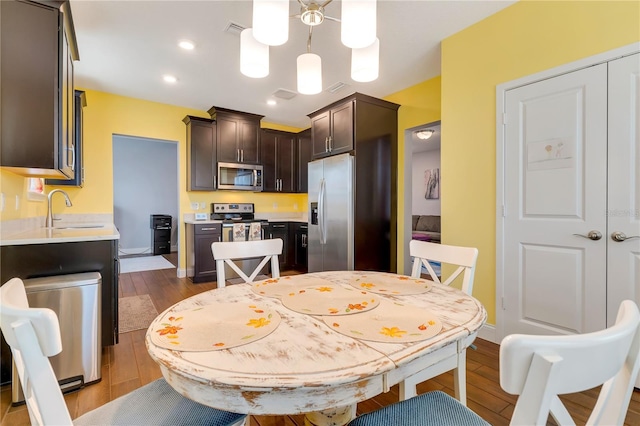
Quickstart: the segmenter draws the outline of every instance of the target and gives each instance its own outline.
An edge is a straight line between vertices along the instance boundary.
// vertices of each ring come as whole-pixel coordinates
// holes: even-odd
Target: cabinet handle
[[[217,176],[214,175],[213,178],[213,189],[217,189]]]
[[[221,242],[222,241],[221,236],[222,235],[218,235],[218,242]]]
[[[236,149],[236,161],[240,162],[240,150],[238,149]]]
[[[242,149],[240,150],[241,154],[241,161],[243,164],[244,160],[244,150]]]
[[[273,239],[273,235],[274,234],[270,233],[270,239]]]
[[[71,150],[72,158],[70,166],[71,166],[71,170],[75,172],[75,148],[73,144],[72,143],[70,150]]]
[[[329,138],[327,137],[325,137],[325,152],[329,152],[329,148],[328,143]]]
[[[306,246],[306,239],[307,235],[306,234],[302,234],[302,247],[305,248]]]
[[[273,228],[283,228],[286,226],[284,225],[272,225]]]
[[[213,231],[217,229],[214,227],[210,228],[201,228],[202,231]]]
[[[332,140],[332,136],[330,136],[328,137],[329,143],[329,153],[333,152],[332,151],[332,144],[333,146]]]

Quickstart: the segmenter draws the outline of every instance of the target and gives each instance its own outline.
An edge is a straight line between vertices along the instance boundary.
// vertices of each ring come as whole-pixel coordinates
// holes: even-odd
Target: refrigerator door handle
[[[324,177],[320,183],[320,188],[318,200],[318,222],[320,229],[320,240],[321,244],[326,244],[326,234],[324,212],[325,183]]]

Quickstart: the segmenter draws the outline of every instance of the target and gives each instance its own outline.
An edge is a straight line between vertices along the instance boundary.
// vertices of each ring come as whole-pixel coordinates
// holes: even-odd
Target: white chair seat
[[[239,414],[218,410],[205,406],[179,395],[164,379],[159,379],[106,404],[73,420],[74,426],[91,426],[99,424],[129,426],[134,425],[147,426],[164,425],[187,426],[197,425],[204,426],[226,426],[239,423],[247,416]]]
[[[451,396],[441,391],[433,391],[415,397],[405,401],[401,401],[378,410],[358,417],[350,422],[348,426],[444,426],[448,425],[465,426],[489,426],[490,424]]]

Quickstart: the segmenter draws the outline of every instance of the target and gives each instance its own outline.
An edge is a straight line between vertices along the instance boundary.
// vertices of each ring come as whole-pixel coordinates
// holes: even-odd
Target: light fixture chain
[[[313,26],[309,26],[309,35],[307,43],[307,53],[311,53],[311,42],[312,36]]]

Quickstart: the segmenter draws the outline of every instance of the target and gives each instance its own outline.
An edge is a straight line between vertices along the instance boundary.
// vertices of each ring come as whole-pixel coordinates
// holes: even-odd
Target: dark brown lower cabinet
[[[293,269],[302,272],[307,272],[307,265],[308,223],[294,223],[296,222],[290,224],[294,237],[294,262]]]
[[[119,270],[118,247],[118,240],[106,240],[102,241],[91,241],[5,246],[0,247],[0,280],[2,284],[14,277],[24,279],[89,272],[99,272],[102,278],[101,301],[101,322],[102,346],[109,346],[118,343],[118,276]],[[0,357],[1,361],[1,369],[0,376],[2,384],[9,382],[11,378],[11,361],[10,350],[3,337]]]
[[[279,238],[283,240],[283,250],[282,254],[279,258],[280,271],[291,269],[293,265],[293,255],[291,239],[291,235],[289,231],[289,222],[270,222],[266,234],[266,238],[272,239]]]
[[[217,277],[216,264],[211,248],[211,243],[221,241],[221,224],[217,223],[215,224],[186,224],[187,273],[194,283],[216,281]]]

